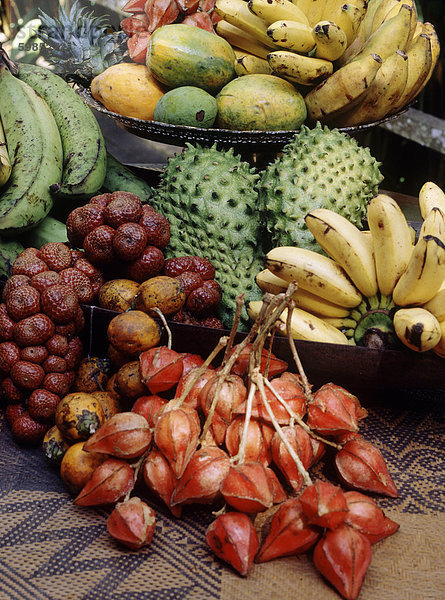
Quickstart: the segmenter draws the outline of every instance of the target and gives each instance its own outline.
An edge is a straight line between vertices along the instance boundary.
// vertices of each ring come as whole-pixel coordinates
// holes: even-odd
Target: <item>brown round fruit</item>
[[[104,455],[97,454],[90,452],[84,452],[83,447],[85,442],[81,441],[70,446],[65,452],[62,459],[60,467],[60,475],[63,482],[67,489],[73,494],[77,495],[82,489],[91,477],[94,471],[105,459]]]
[[[130,308],[131,308],[131,303],[139,288],[139,284],[135,281],[128,279],[116,279],[107,281],[100,289],[98,298],[100,307],[118,312],[124,312]]]
[[[65,453],[68,449],[69,445],[56,425],[55,425],[49,429],[43,438],[42,447],[44,455],[52,462],[59,465],[60,464]]]
[[[107,420],[116,414],[123,411],[121,405],[117,396],[107,391],[96,391],[91,394],[100,402],[103,409],[105,417],[105,421]]]
[[[76,316],[79,305],[77,295],[72,288],[66,285],[61,284],[59,285],[54,285],[47,288],[41,293],[41,301],[42,311],[50,317],[55,324],[65,324],[74,319]]]
[[[119,314],[110,321],[107,331],[108,338],[111,344],[118,350],[126,354],[130,357],[136,357],[142,352],[157,345],[159,343],[161,335],[160,327],[154,319],[144,312],[137,310],[131,310],[127,312]]]
[[[7,375],[14,364],[21,359],[20,349],[16,343],[9,341],[0,343],[0,374]]]
[[[134,400],[140,396],[146,395],[149,393],[147,388],[141,379],[139,367],[139,360],[136,360],[125,363],[117,372],[116,377],[116,384],[119,395],[125,398]]]
[[[103,225],[96,228],[92,231],[88,233],[83,242],[83,245],[87,259],[93,263],[102,265],[111,263],[115,257],[113,250],[113,238],[116,230],[107,225]]]
[[[60,400],[59,396],[44,389],[34,389],[29,398],[28,405],[29,413],[31,417],[40,422],[49,422],[53,421],[57,406]]]
[[[103,424],[105,417],[102,407],[99,401],[90,394],[82,392],[74,392],[64,396],[57,406],[55,417],[56,424],[66,438],[73,441],[86,440]]]
[[[74,384],[76,391],[91,393],[95,391],[103,390],[106,386],[110,369],[110,361],[99,357],[91,357],[82,359],[76,373]]]
[[[124,223],[118,227],[113,238],[113,251],[118,258],[125,261],[132,261],[137,259],[141,255],[147,244],[147,235],[145,229],[137,223]]]
[[[150,207],[148,206],[142,206],[142,215],[138,223],[143,226],[147,233],[147,243],[158,248],[164,248],[169,244],[170,238],[170,224],[167,218]]]
[[[23,285],[8,294],[5,303],[9,315],[15,322],[37,313],[40,312],[40,295],[39,291],[30,285]]]
[[[39,273],[33,276],[30,281],[30,285],[35,288],[40,292],[41,292],[46,288],[50,286],[62,283],[60,275],[55,271],[44,271],[41,273]]]
[[[36,346],[29,346],[21,349],[20,356],[21,359],[27,361],[38,364],[42,364],[48,356],[48,352],[46,347],[42,345]]]
[[[45,344],[46,341],[54,335],[55,329],[54,323],[46,314],[38,313],[22,320],[15,324],[12,332],[14,339],[19,346],[23,347],[28,346]]]
[[[61,242],[50,242],[41,246],[38,257],[46,263],[49,269],[58,272],[70,266],[72,258],[70,250],[67,245]]]
[[[63,284],[67,285],[73,289],[77,295],[79,303],[91,303],[94,297],[94,293],[92,285],[87,275],[78,269],[76,268],[70,267],[60,271],[60,276]]]
[[[19,287],[24,285],[28,285],[31,279],[27,275],[23,275],[19,274],[20,275],[13,275],[5,282],[2,293],[2,301],[5,302],[8,295],[11,291]]]
[[[142,282],[133,302],[134,309],[155,314],[154,308],[158,308],[164,315],[168,316],[172,315],[181,310],[184,305],[186,298],[184,290],[180,281],[176,278],[165,276],[157,276]]]
[[[133,194],[126,192],[117,191],[112,194],[112,198],[104,210],[104,219],[107,224],[116,229],[122,224],[132,222],[137,222],[141,216],[142,212],[142,205],[139,197]]]
[[[135,260],[126,265],[126,275],[131,279],[139,283],[141,283],[148,279],[161,273],[164,263],[164,256],[161,250],[153,245],[147,245],[141,255]]]

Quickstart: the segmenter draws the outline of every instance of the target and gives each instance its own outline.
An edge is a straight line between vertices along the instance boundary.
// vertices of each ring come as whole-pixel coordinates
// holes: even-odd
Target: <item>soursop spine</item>
[[[257,182],[260,176],[231,149],[224,152],[218,150],[216,144],[209,148],[188,144],[183,152],[169,159],[151,202],[154,208],[169,219],[171,230],[170,244],[166,249],[166,256],[199,255],[210,260],[216,269],[216,278],[223,289],[221,318],[226,328],[232,325],[237,296],[244,292],[246,301],[262,297],[255,283],[255,274],[262,269],[263,252],[262,241],[263,237],[258,202]],[[248,323],[248,316],[244,309],[242,317],[243,327]]]

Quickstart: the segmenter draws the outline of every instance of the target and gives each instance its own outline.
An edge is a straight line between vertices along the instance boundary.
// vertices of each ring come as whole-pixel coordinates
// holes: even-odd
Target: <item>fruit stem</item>
[[[141,467],[146,458],[149,454],[151,450],[152,449],[148,449],[140,456],[136,462],[130,465],[134,470],[134,483],[130,490],[127,493],[123,499],[122,502],[124,502],[128,501],[133,491],[138,478],[138,475]]]
[[[168,339],[167,344],[168,349],[171,349],[172,345],[172,334],[164,315],[157,305],[156,307],[153,307],[153,311],[157,313],[159,317],[162,322],[164,327],[167,332]]]
[[[312,485],[312,481],[308,472],[304,467],[301,460],[284,435],[280,426],[275,417],[265,393],[264,382],[264,376],[257,371],[252,374],[252,381],[257,386],[261,396],[262,401],[268,413],[274,427],[277,433],[296,465],[307,487],[308,486]]]
[[[242,308],[244,304],[245,295],[244,293],[237,296],[236,301],[236,305],[233,323],[223,359],[222,364],[224,365],[227,361],[234,344],[235,337],[238,329],[241,315]]]
[[[239,447],[238,452],[232,459],[233,464],[242,464],[245,459],[245,450],[247,439],[248,428],[251,418],[253,400],[257,387],[254,382],[250,387],[246,402],[246,410],[240,444]],[[257,366],[254,371],[255,373],[259,372],[259,368]]]
[[[295,305],[293,301],[289,305],[287,315],[286,326],[287,336],[292,355],[303,384],[306,401],[309,402],[313,400],[313,397],[308,380],[304,370],[298,353],[295,344],[291,331],[291,321],[293,309]]]

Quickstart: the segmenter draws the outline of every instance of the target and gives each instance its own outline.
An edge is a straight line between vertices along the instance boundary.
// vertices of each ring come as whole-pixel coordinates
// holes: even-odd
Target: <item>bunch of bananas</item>
[[[342,127],[374,122],[398,111],[411,102],[424,88],[431,76],[440,52],[439,40],[433,25],[419,21],[415,0],[250,0],[216,0],[215,11],[222,19],[215,24],[215,31],[227,40],[237,51],[237,75],[252,73],[270,73],[285,78],[297,86],[305,98],[309,119]]]
[[[5,140],[0,136],[0,235],[13,236],[34,227],[46,217],[53,205],[55,197],[83,197],[93,195],[102,187],[106,174],[106,153],[105,142],[97,121],[91,111],[74,90],[61,78],[45,68],[24,64],[19,67],[8,58],[2,49],[0,55],[0,117]],[[12,162],[12,170],[4,154],[5,147]]]
[[[291,281],[296,281],[299,286],[293,297],[295,305],[291,318],[292,335],[297,339],[342,344],[354,344],[371,347],[397,347],[399,341],[418,353],[432,350],[440,356],[445,356],[445,193],[434,182],[426,182],[419,192],[419,205],[423,221],[418,235],[408,223],[402,210],[394,199],[382,193],[375,196],[368,204],[367,215],[369,230],[362,231],[342,216],[328,209],[314,209],[305,216],[306,224],[326,255],[297,247],[276,247],[268,253],[265,260],[266,269],[257,274],[256,281],[262,292],[276,294],[285,290]],[[249,303],[248,312],[252,319],[260,312],[262,300]],[[285,332],[286,318],[284,314],[281,328]]]

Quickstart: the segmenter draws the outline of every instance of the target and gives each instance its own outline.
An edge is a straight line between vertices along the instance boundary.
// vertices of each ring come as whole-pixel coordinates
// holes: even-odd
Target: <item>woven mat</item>
[[[76,507],[63,487],[56,469],[46,462],[40,449],[21,449],[12,440],[7,426],[0,416],[0,600],[251,600],[295,600],[337,600],[339,596],[314,569],[309,555],[281,559],[255,566],[248,578],[243,578],[214,558],[205,545],[204,532],[212,517],[206,508],[187,508],[181,521],[172,518],[157,505],[157,528],[151,546],[135,552],[123,549],[108,536],[106,529],[107,510]],[[371,410],[361,428],[364,435],[381,449],[400,493],[398,500],[378,499],[385,513],[400,524],[400,531],[373,547],[373,558],[362,587],[359,600],[443,600],[445,596],[443,569],[445,554],[443,539],[445,528],[445,431],[444,420],[445,394],[436,394],[434,401],[423,394],[405,393]]]

